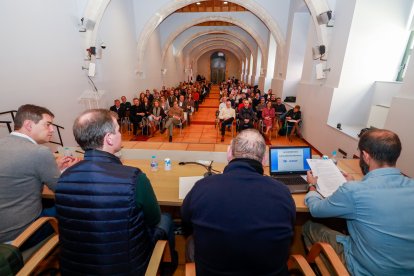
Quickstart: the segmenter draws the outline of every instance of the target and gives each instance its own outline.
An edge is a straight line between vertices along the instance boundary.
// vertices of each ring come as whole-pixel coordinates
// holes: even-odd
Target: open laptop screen
[[[270,175],[277,175],[300,174],[306,174],[306,171],[311,170],[306,160],[312,158],[311,152],[311,148],[307,146],[295,146],[291,147],[269,147],[269,161]]]

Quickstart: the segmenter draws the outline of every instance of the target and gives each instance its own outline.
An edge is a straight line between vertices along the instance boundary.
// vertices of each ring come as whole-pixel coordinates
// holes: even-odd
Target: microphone
[[[199,165],[205,168],[207,171],[203,176],[205,177],[213,175],[219,172],[213,169],[212,168],[213,161],[211,161],[211,162],[208,166],[198,162],[179,162],[179,165],[186,165],[190,164]]]

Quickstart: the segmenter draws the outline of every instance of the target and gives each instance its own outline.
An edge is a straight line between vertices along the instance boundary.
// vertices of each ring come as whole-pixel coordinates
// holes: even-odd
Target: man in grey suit
[[[53,191],[62,170],[78,161],[78,160],[72,157],[64,157],[56,159],[50,150],[47,146],[40,145],[49,141],[53,134],[54,130],[52,123],[54,117],[53,113],[46,108],[28,104],[19,107],[14,122],[14,131],[7,136],[0,139],[0,216],[1,220],[0,227],[0,243],[11,241],[27,228],[31,223],[41,216],[54,216],[54,207],[47,209],[42,209],[42,195],[43,185],[45,184]],[[32,246],[44,238],[40,230],[39,236],[32,243],[28,242]]]

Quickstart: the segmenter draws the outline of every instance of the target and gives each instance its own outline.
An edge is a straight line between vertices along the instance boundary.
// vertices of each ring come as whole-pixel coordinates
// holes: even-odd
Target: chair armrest
[[[169,254],[169,250],[165,250],[168,248],[166,240],[158,240],[155,246],[151,257],[145,274],[147,276],[153,276],[157,275],[158,270],[165,251]],[[166,261],[165,258],[164,261]]]
[[[52,217],[41,217],[34,222],[17,237],[12,243],[13,246],[19,247],[34,233],[44,224],[49,222],[53,228],[56,233],[58,233],[58,223],[56,218]]]
[[[288,260],[288,268],[289,270],[293,269],[297,269],[301,271],[305,276],[315,276],[315,274],[314,272],[307,261],[306,260],[302,255],[290,255],[289,259]]]
[[[186,263],[185,268],[185,276],[196,276],[195,263]]]
[[[329,261],[332,267],[338,275],[349,275],[349,274],[346,268],[335,251],[330,244],[321,242],[320,242],[313,244],[306,258],[309,263],[315,263],[316,259],[321,256],[321,252],[325,254],[324,255]]]
[[[50,239],[37,250],[25,264],[21,270],[15,275],[19,276],[23,276],[30,275],[31,273],[44,258],[57,246],[59,242],[59,238],[58,234],[54,234]]]

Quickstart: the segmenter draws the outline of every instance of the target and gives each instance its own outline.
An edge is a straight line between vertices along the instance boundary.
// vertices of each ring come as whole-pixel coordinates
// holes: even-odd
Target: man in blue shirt
[[[360,158],[360,167],[365,177],[360,181],[353,181],[347,176],[347,182],[328,198],[323,198],[312,185],[316,184],[317,178],[308,171],[308,181],[311,185],[310,191],[306,196],[305,201],[313,217],[336,217],[346,219],[349,235],[345,235],[320,224],[309,222],[303,226],[304,239],[307,246],[319,241],[330,243],[338,254],[352,275],[414,275],[414,216],[412,211],[414,207],[414,201],[412,197],[414,193],[414,180],[404,176],[395,166],[401,151],[401,143],[397,135],[391,131],[380,129],[373,129],[365,132],[360,138],[359,144]]]

